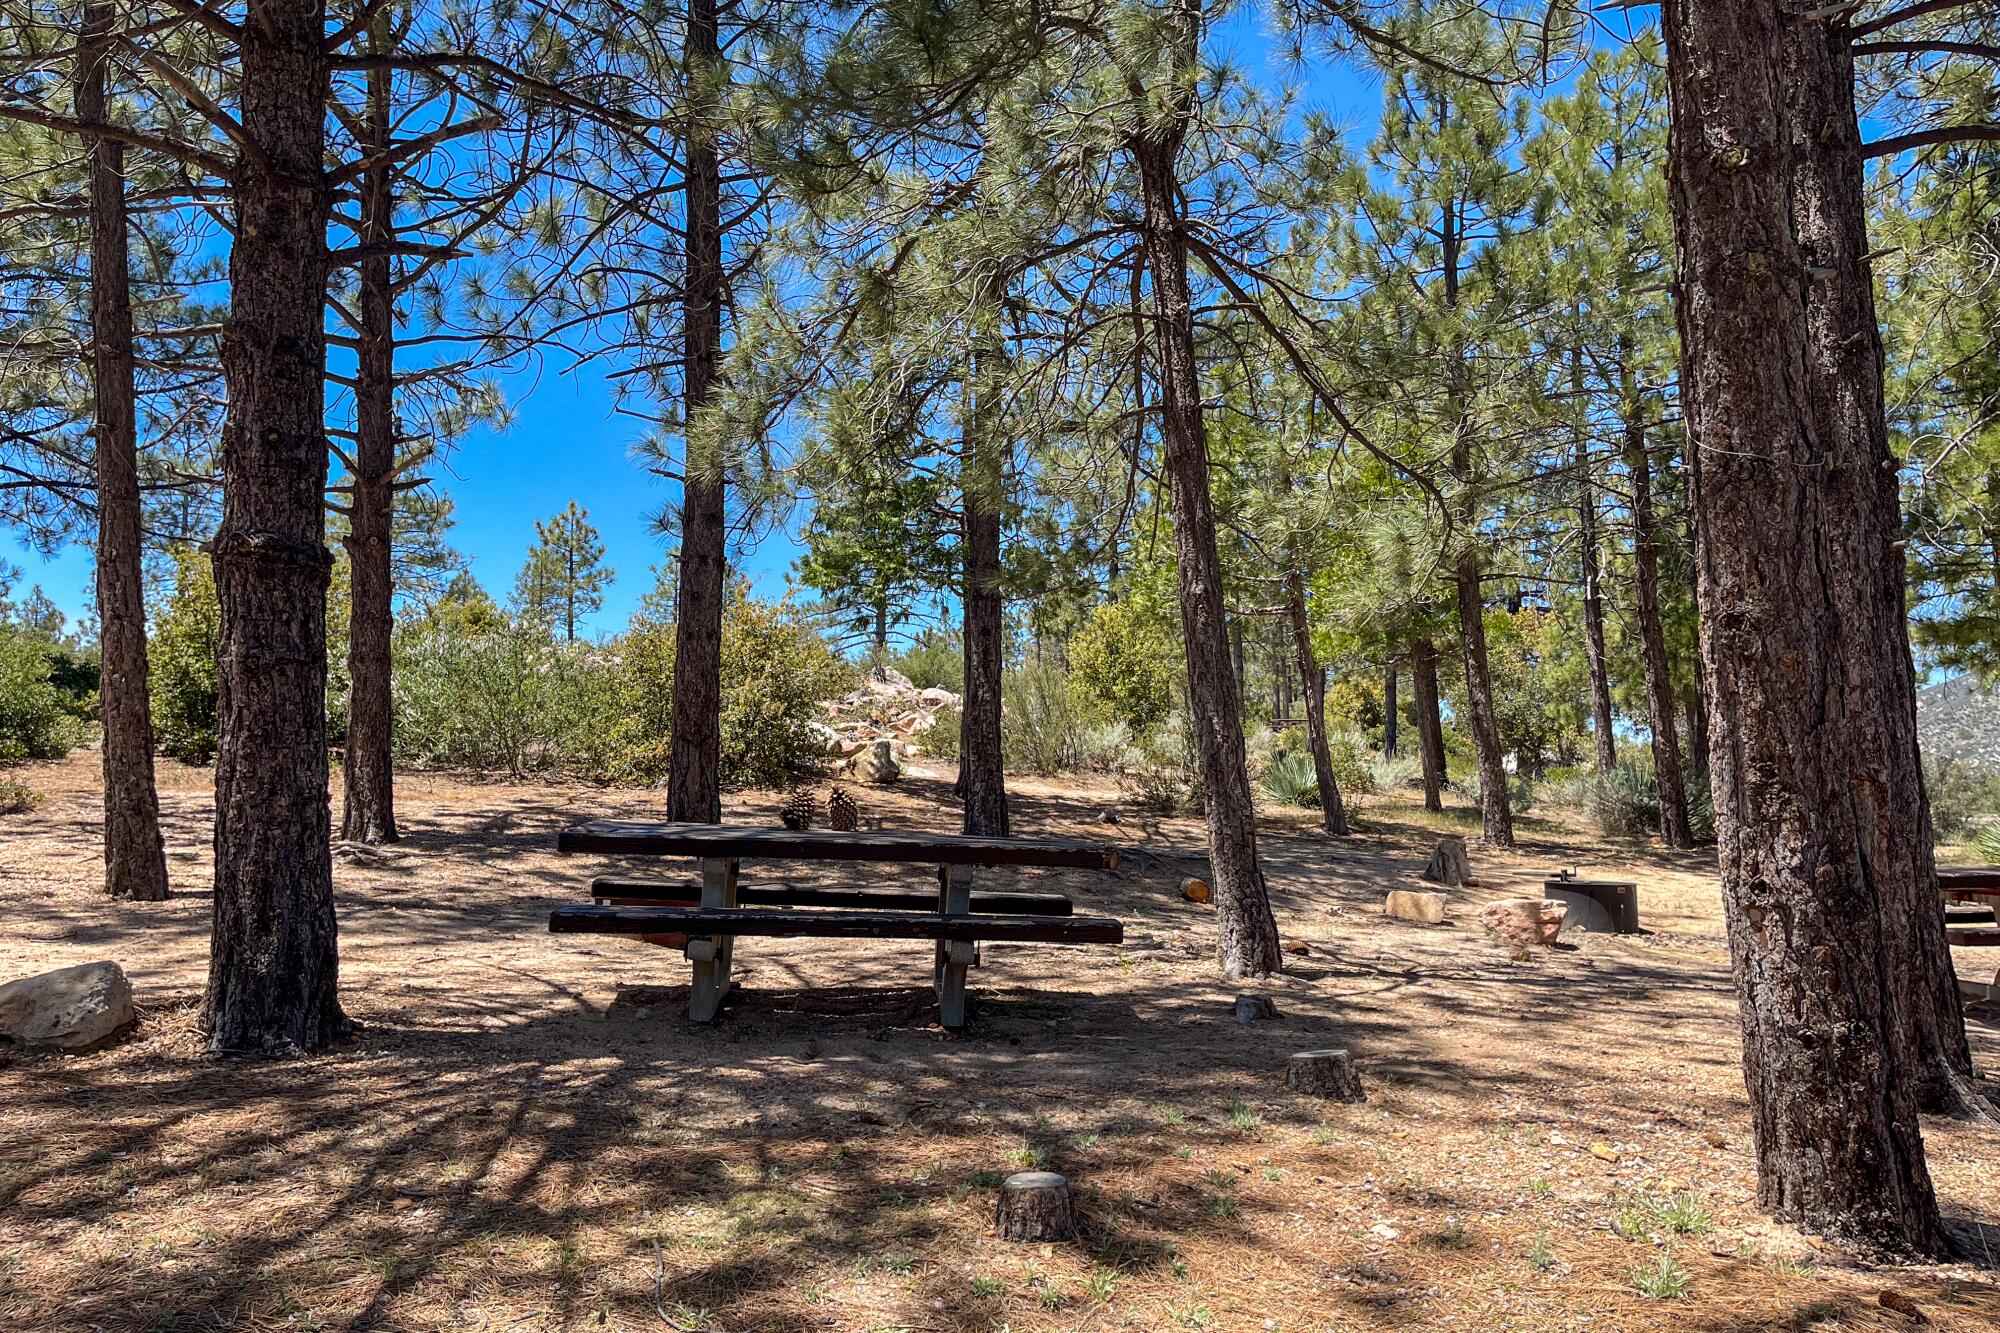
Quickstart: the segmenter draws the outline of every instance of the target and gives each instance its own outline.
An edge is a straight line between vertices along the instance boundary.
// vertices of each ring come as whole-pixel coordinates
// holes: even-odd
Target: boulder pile
[[[920,689],[894,668],[884,666],[873,669],[859,687],[836,699],[821,702],[828,751],[849,765],[871,761],[879,743],[887,742],[892,759],[907,760],[923,753],[920,738],[941,711],[958,709],[962,702],[960,695],[939,687]]]

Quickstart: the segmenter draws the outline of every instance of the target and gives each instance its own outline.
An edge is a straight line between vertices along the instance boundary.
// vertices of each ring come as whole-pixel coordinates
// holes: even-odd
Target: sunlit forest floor
[[[17,771],[46,798],[36,812],[0,818],[0,978],[108,957],[132,974],[143,1017],[131,1041],[89,1056],[0,1056],[0,1330],[694,1329],[737,1330],[1905,1329],[1913,1328],[2000,1330],[2000,1140],[1979,1130],[1927,1120],[1928,1155],[1946,1213],[1973,1259],[1955,1267],[1861,1268],[1759,1217],[1712,857],[1609,842],[1538,810],[1514,856],[1474,855],[1482,886],[1453,895],[1453,922],[1435,928],[1385,921],[1381,895],[1415,881],[1440,822],[1400,802],[1364,805],[1359,837],[1331,844],[1301,812],[1270,815],[1262,842],[1291,972],[1267,987],[1278,1017],[1241,1027],[1212,961],[1213,916],[1175,892],[1203,846],[1196,820],[1148,818],[1109,784],[1017,783],[1016,831],[1102,838],[1128,849],[1118,873],[1024,872],[1017,881],[1127,922],[1124,947],[988,946],[964,1035],[935,1028],[927,944],[751,939],[738,947],[740,988],[718,1027],[690,1026],[679,954],[611,939],[546,934],[548,909],[582,899],[592,874],[663,867],[555,855],[554,832],[585,816],[658,816],[658,793],[408,775],[401,786],[402,844],[337,860],[344,999],[361,1032],[334,1054],[284,1063],[221,1062],[202,1055],[194,1028],[209,922],[210,774],[166,764],[161,780],[177,899],[148,907],[99,898],[95,754]],[[1473,909],[1566,865],[1638,879],[1646,936],[1576,936],[1522,964],[1480,937]],[[1060,1246],[1008,1245],[991,1233],[998,1179],[1033,1162],[1067,1173],[1079,1192],[1080,1240]],[[1365,1105],[1320,1103],[1287,1092],[1282,1069],[1292,1051],[1348,1045],[1370,1089]],[[956,828],[945,782],[864,792],[864,815],[895,827]],[[878,867],[750,867],[805,882],[882,882]],[[2000,1015],[1973,1013],[1981,1065],[2000,1067]],[[730,819],[775,823],[776,796],[732,796]],[[1961,954],[1961,970],[2000,966],[1990,950]]]

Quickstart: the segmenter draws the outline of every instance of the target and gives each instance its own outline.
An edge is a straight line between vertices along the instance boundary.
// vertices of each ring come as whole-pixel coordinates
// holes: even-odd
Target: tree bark
[[[962,699],[959,786],[963,802],[962,829],[967,834],[1006,835],[1010,829],[1003,765],[1001,692],[1004,644],[1004,605],[1001,587],[1001,538],[1004,462],[996,445],[988,437],[984,413],[975,409],[965,426],[963,471],[964,571],[964,634],[965,691]]]
[[[1871,1251],[1938,1256],[1947,1250],[1916,1118],[1926,1072],[1952,1059],[1938,1031],[1920,1031],[1950,985],[1915,736],[1914,675],[1907,647],[1897,487],[1881,406],[1881,357],[1859,207],[1861,160],[1849,55],[1838,25],[1787,13],[1776,0],[1670,0],[1665,8],[1684,402],[1689,424],[1697,522],[1702,661],[1712,712],[1711,759],[1725,904],[1740,1010],[1762,1205],[1787,1221]]]
[[[1173,61],[1179,109],[1125,142],[1139,179],[1142,197],[1141,245],[1151,282],[1153,337],[1161,395],[1161,428],[1164,459],[1172,505],[1192,729],[1206,791],[1210,859],[1217,912],[1219,961],[1226,976],[1259,975],[1282,971],[1280,941],[1257,854],[1253,806],[1224,598],[1209,475],[1177,165],[1200,40],[1201,10],[1195,0],[1173,0]]]
[[[1490,846],[1509,847],[1514,845],[1510,798],[1491,683],[1483,621],[1484,601],[1481,590],[1480,556],[1469,531],[1465,532],[1466,545],[1457,560],[1455,580],[1462,655],[1466,679],[1467,712],[1479,764],[1483,838]]]
[[[1607,776],[1616,766],[1614,719],[1604,629],[1597,505],[1591,471],[1587,433],[1578,425],[1572,449],[1578,484],[1578,534],[1586,656],[1590,681],[1596,772]],[[1580,366],[1572,361],[1572,388],[1581,393]]]
[[[386,248],[394,239],[393,165],[386,156],[365,172],[360,184],[362,244],[384,248],[359,263],[360,333],[356,367],[356,440],[346,546],[350,568],[348,735],[343,766],[343,839],[371,844],[396,842],[392,740],[391,640],[393,627],[392,531],[399,428],[395,384],[396,339],[392,263]],[[389,70],[370,70],[360,147],[365,155],[387,154],[392,136]],[[377,15],[371,45],[378,54],[387,46],[389,11]]]
[[[103,730],[105,891],[114,898],[159,902],[170,896],[155,782],[144,601],[142,504],[139,486],[133,324],[130,296],[128,223],[122,145],[107,137],[89,143],[90,241],[90,292],[98,523],[96,565],[101,667],[99,699]],[[108,50],[114,19],[109,3],[87,5],[74,105],[79,119],[94,124],[106,119]]]
[[[684,431],[686,452],[676,624],[675,686],[669,760],[667,811],[670,821],[715,822],[720,821],[720,666],[726,542],[726,462],[717,424],[703,420],[715,396],[721,354],[723,281],[718,123],[720,115],[720,59],[717,0],[690,0],[685,54],[690,86],[697,89],[685,134],[686,221],[683,326]]]
[[[212,547],[219,604],[219,740],[216,776],[214,929],[204,1021],[212,1049],[223,1053],[318,1051],[349,1029],[338,999],[338,953],[332,889],[325,707],[326,663],[325,605],[331,559],[323,542],[327,450],[322,419],[325,366],[324,306],[330,193],[324,174],[324,117],[328,91],[324,0],[268,0],[241,32],[240,121],[251,150],[239,156],[234,190],[236,225],[229,266],[231,308],[222,350],[228,409],[223,429],[223,513]]]
[[[1692,846],[1676,722],[1677,708],[1659,608],[1658,587],[1658,534],[1651,498],[1651,470],[1638,405],[1631,404],[1622,448],[1631,492],[1630,500],[1633,529],[1635,610],[1640,632],[1661,840],[1669,847],[1684,849]]]
[[[1384,734],[1383,753],[1386,758],[1396,758],[1399,750],[1399,711],[1398,686],[1399,668],[1397,662],[1392,659],[1385,664],[1384,691]],[[1393,650],[1393,641],[1388,646]]]
[[[1348,836],[1350,832],[1331,759],[1325,720],[1325,707],[1320,670],[1312,643],[1305,599],[1303,574],[1292,569],[1287,576],[1287,607],[1298,671],[1304,690],[1308,740],[1319,790],[1324,830],[1332,836]]]
[[[1442,790],[1447,778],[1436,670],[1436,650],[1433,640],[1427,635],[1418,635],[1411,640],[1412,681],[1424,791],[1424,806],[1429,811],[1442,811]]]

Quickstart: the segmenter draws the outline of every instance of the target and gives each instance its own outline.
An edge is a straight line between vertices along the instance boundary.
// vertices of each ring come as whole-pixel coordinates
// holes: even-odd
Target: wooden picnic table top
[[[1983,895],[2000,892],[2000,867],[1938,867],[1937,872],[1940,888],[1943,892],[1977,892]]]
[[[920,864],[999,865],[1116,869],[1119,856],[1115,848],[1075,841],[954,835],[897,830],[793,830],[729,825],[593,819],[558,834],[559,852],[739,859],[754,858],[896,862]]]

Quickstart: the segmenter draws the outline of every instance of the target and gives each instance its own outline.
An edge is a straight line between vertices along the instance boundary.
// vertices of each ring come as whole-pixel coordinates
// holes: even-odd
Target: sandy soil
[[[0,1329],[1429,1330],[1917,1328],[2000,1329],[2000,1142],[1976,1129],[1927,1121],[1928,1154],[1944,1207],[1973,1259],[1958,1267],[1860,1268],[1759,1216],[1713,870],[1703,857],[1606,843],[1556,819],[1528,819],[1519,854],[1475,857],[1483,886],[1455,895],[1452,923],[1424,928],[1379,917],[1383,892],[1410,886],[1441,820],[1399,804],[1364,808],[1362,835],[1335,846],[1294,814],[1269,817],[1262,845],[1292,971],[1268,987],[1278,1018],[1242,1028],[1212,963],[1213,919],[1174,890],[1201,858],[1198,823],[1145,818],[1109,787],[1018,782],[1018,832],[1103,838],[1127,850],[1119,871],[995,874],[1127,922],[1120,948],[988,947],[964,1035],[934,1027],[927,944],[752,940],[738,945],[739,990],[719,1026],[690,1026],[679,954],[624,941],[546,934],[546,913],[610,869],[686,874],[690,867],[556,856],[554,832],[584,817],[657,815],[657,793],[406,776],[400,790],[403,844],[338,860],[344,1003],[363,1031],[334,1054],[275,1064],[203,1056],[193,1025],[206,962],[211,774],[166,765],[162,791],[177,898],[161,906],[99,898],[95,755],[17,771],[46,797],[36,812],[0,818],[0,978],[109,957],[132,974],[143,1023],[128,1043],[89,1056],[0,1056]],[[1474,909],[1563,865],[1639,879],[1646,936],[1589,936],[1516,964],[1469,925]],[[990,1230],[998,1177],[1036,1162],[1067,1173],[1080,1192],[1081,1238],[1060,1247],[1005,1244]],[[1370,1090],[1362,1106],[1315,1103],[1283,1088],[1288,1054],[1337,1044],[1353,1048]],[[864,814],[893,827],[956,827],[942,782],[864,793]],[[746,875],[849,885],[894,877],[878,867],[747,867]],[[776,796],[732,797],[731,819],[775,823]],[[1980,1063],[2000,1066],[1996,1015],[1973,1015]]]

